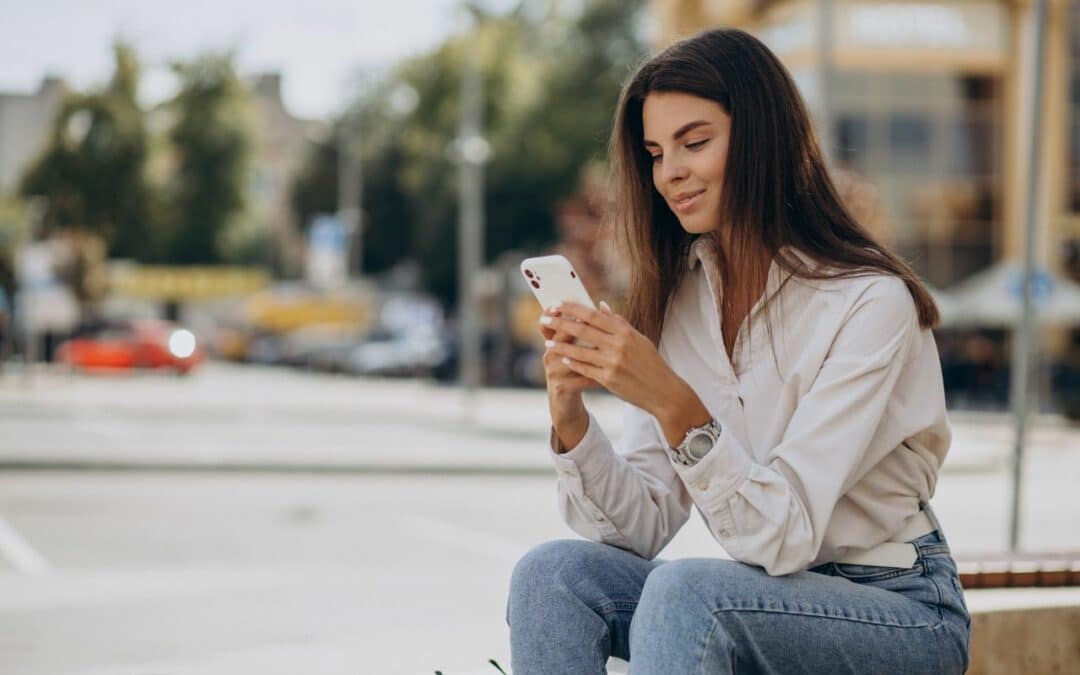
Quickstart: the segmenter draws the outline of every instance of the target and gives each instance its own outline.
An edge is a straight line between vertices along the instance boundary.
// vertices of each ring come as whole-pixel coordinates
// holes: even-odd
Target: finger
[[[567,387],[578,389],[582,389],[597,388],[601,386],[596,381],[568,370],[560,375],[547,377],[546,381],[550,384],[558,384]]]
[[[544,317],[556,317],[560,315],[559,310],[553,307],[552,308],[542,309],[542,313],[537,323],[538,330],[545,340],[553,339],[556,331],[546,323]]]
[[[575,321],[568,318],[552,318],[551,322],[548,324],[560,332],[564,332],[590,343],[598,346],[611,345],[612,335],[580,321]]]
[[[542,361],[544,365],[545,375],[545,379],[549,381],[555,380],[559,381],[563,378],[575,378],[582,377],[589,380],[598,386],[600,385],[594,380],[574,371],[566,364],[561,361],[563,357],[549,350],[545,351]]]
[[[538,331],[545,341],[553,339],[556,335],[556,331],[552,328],[538,323]]]
[[[580,346],[568,343],[558,343],[550,340],[546,345],[549,350],[560,356],[566,356],[578,361],[582,361],[601,368],[606,362],[605,360],[606,354],[600,350]]]
[[[572,371],[595,381],[603,385],[603,370],[587,363],[575,360],[568,357],[560,357],[563,364]]]
[[[606,333],[614,334],[621,326],[615,314],[587,307],[578,303],[568,301],[561,304],[559,308],[564,317],[571,317],[590,325]]]

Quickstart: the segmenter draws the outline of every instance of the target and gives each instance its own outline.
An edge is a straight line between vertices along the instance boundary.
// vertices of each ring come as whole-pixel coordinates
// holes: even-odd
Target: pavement
[[[552,473],[550,458],[536,446],[544,447],[550,423],[544,389],[480,389],[473,392],[421,380],[363,379],[272,368],[213,363],[189,377],[132,373],[90,376],[41,367],[28,376],[8,370],[0,379],[0,467],[17,468],[207,469],[454,473]],[[1009,414],[951,413],[954,438],[943,472],[999,471],[1009,465],[1014,439]],[[1034,419],[1027,441],[1027,453],[1055,452],[1080,446],[1080,429],[1050,415]],[[618,439],[622,401],[604,392],[586,392],[586,404],[613,439]]]
[[[570,535],[554,505],[554,471],[545,448],[549,422],[544,390],[483,389],[473,394],[428,382],[337,377],[290,370],[213,363],[189,377],[154,374],[88,376],[51,369],[0,373],[0,558],[0,671],[31,675],[145,675],[158,672],[209,675],[376,672],[385,675],[441,671],[449,675],[492,674],[487,657],[508,664],[508,643],[502,609],[513,565],[531,546]],[[1006,547],[1013,435],[1008,415],[953,413],[954,442],[933,502],[958,558]],[[1034,418],[1024,464],[1023,550],[1080,550],[1075,486],[1080,480],[1080,431],[1056,417]],[[1080,589],[1001,589],[966,593],[972,612],[1014,613],[1029,608],[1080,607]],[[662,554],[666,559],[725,556],[695,512]],[[589,392],[586,403],[612,438],[618,436],[622,402],[607,394]],[[626,673],[626,664],[612,662],[609,672]]]

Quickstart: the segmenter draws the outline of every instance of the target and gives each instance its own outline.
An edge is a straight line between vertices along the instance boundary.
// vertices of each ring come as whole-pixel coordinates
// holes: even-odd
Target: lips
[[[681,193],[674,198],[671,205],[678,211],[683,212],[690,210],[700,201],[701,197],[705,190],[689,192]]]

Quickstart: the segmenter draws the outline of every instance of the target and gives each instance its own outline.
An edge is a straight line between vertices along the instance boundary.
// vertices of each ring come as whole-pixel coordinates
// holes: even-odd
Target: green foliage
[[[637,29],[642,1],[590,0],[577,15],[560,14],[557,3],[524,3],[506,16],[485,19],[470,35],[450,38],[433,51],[404,62],[384,79],[371,86],[352,107],[361,132],[365,221],[364,270],[377,273],[405,257],[417,258],[424,270],[426,286],[450,304],[456,300],[458,203],[457,170],[451,153],[460,118],[459,95],[466,49],[480,49],[484,90],[484,133],[494,153],[485,170],[487,228],[485,247],[488,261],[509,248],[538,248],[554,239],[555,204],[575,191],[583,167],[602,158],[621,82],[646,51]],[[327,145],[314,150],[293,187],[292,203],[302,224],[315,213],[337,211],[337,152]],[[394,93],[406,84],[418,95],[418,106],[408,115],[393,107]]]
[[[170,223],[166,258],[170,262],[184,264],[221,262],[221,241],[227,230],[242,214],[245,207],[251,138],[247,93],[236,74],[231,55],[210,55],[185,63],[174,64],[173,68],[180,81],[180,91],[169,105],[176,120],[169,133],[177,163],[166,197],[172,219]]]
[[[25,238],[25,210],[19,202],[13,199],[0,197],[0,287],[10,300],[15,289],[14,272],[14,253],[16,245]]]
[[[152,207],[153,196],[145,171],[148,154],[148,135],[136,96],[139,66],[133,50],[122,42],[114,45],[115,73],[111,82],[102,91],[85,94],[68,94],[54,123],[46,150],[23,176],[18,192],[25,197],[42,196],[45,207],[41,221],[48,230],[80,230],[106,237],[111,255],[141,259],[152,258],[155,252]]]

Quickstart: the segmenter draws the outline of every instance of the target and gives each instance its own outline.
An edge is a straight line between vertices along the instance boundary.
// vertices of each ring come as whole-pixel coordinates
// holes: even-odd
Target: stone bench
[[[957,562],[972,618],[969,674],[974,675],[1002,675],[1016,673],[1080,673],[1080,553],[1046,555],[1008,554],[961,558]]]

